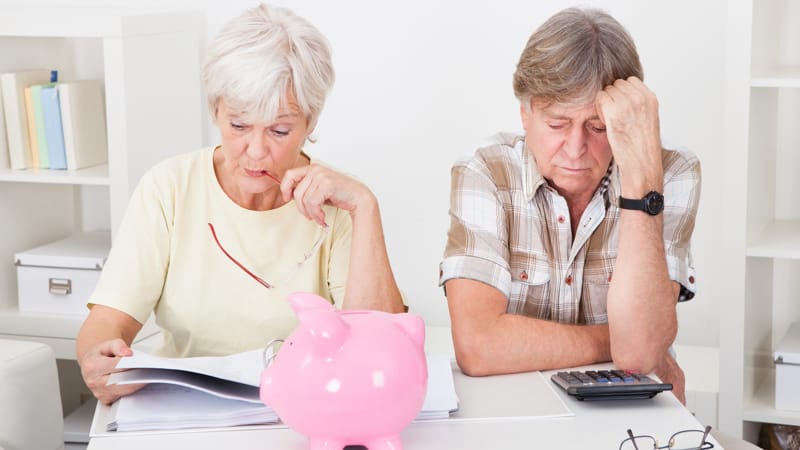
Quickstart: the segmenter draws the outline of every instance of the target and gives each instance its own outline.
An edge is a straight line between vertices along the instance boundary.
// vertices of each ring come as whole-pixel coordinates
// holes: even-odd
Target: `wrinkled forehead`
[[[592,102],[584,103],[541,102],[533,101],[532,106],[534,109],[539,111],[546,117],[555,119],[586,120],[599,120],[599,115],[597,111],[596,103]]]

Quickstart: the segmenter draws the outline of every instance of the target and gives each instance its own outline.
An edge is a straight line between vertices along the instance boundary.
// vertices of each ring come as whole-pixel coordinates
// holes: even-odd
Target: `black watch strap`
[[[663,210],[664,204],[664,200],[663,195],[655,191],[651,191],[640,199],[630,199],[619,196],[618,206],[622,209],[625,209],[643,211],[650,215],[654,216],[658,214]]]

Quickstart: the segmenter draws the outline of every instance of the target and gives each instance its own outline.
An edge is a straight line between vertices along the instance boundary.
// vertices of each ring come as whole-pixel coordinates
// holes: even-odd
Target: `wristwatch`
[[[642,198],[640,199],[629,199],[619,196],[619,206],[621,209],[640,210],[645,212],[650,215],[655,216],[662,212],[664,205],[664,199],[663,195],[655,191],[651,191]]]

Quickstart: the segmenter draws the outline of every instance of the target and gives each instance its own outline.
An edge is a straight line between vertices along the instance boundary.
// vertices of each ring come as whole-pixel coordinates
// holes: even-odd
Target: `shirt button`
[[[563,224],[565,221],[565,217],[563,215],[559,215],[557,219],[558,223]]]
[[[694,284],[695,280],[693,276],[690,276],[689,278],[689,282],[692,284]]]
[[[565,278],[565,282],[567,285],[571,285],[572,281],[573,281],[571,275],[569,275]]]
[[[612,274],[609,274],[608,278],[608,282],[611,282],[612,278]]]
[[[528,277],[528,275],[526,271],[523,271],[520,275],[520,279],[524,281],[527,281]]]

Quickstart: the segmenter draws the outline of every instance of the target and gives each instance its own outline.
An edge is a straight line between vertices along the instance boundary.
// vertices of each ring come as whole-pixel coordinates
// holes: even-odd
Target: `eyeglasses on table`
[[[634,435],[630,428],[626,431],[629,437],[620,442],[619,450],[656,450],[660,449],[681,450],[704,450],[714,448],[713,444],[706,441],[712,426],[706,426],[704,430],[683,430],[675,433],[671,436],[665,445],[660,445],[654,436],[646,435]]]

